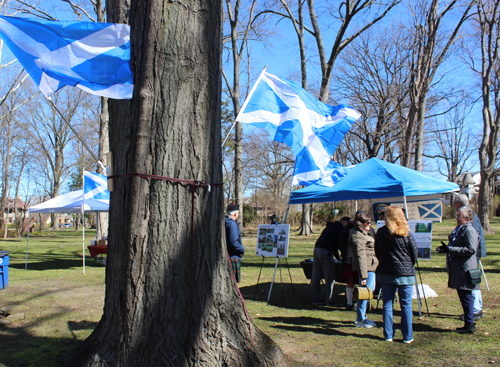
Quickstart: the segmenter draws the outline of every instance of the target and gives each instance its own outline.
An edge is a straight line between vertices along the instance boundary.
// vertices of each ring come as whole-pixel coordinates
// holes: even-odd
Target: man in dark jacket
[[[245,250],[242,244],[240,233],[238,226],[236,222],[239,216],[239,205],[232,203],[227,208],[227,212],[225,220],[226,241],[227,247],[227,251],[231,261],[231,265],[236,282],[239,282],[241,278],[241,259],[245,252]]]
[[[311,281],[311,289],[312,301],[314,305],[320,305],[325,304],[322,299],[320,283],[322,278],[325,278],[326,299],[326,304],[339,307],[340,303],[335,302],[334,295],[335,271],[335,263],[333,257],[340,260],[339,253],[339,238],[344,226],[348,223],[348,219],[343,218],[339,221],[333,222],[328,222],[327,225],[316,242],[314,252],[314,256],[313,271]]]

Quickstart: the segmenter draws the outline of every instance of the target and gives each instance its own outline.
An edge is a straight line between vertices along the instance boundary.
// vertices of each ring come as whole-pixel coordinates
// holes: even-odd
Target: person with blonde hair
[[[377,278],[382,287],[383,305],[383,332],[386,341],[393,341],[395,334],[393,316],[393,306],[396,290],[398,291],[401,310],[401,329],[403,336],[403,343],[408,344],[413,342],[412,329],[412,294],[415,277],[414,265],[418,255],[418,250],[404,213],[401,209],[395,206],[389,206],[385,211],[385,225],[377,231],[375,242],[375,250],[379,263],[376,272]]]

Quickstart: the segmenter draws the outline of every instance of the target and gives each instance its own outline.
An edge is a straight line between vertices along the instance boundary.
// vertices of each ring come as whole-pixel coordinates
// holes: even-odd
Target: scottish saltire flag
[[[354,166],[345,167],[331,160],[329,164],[325,170],[327,177],[317,180],[314,176],[312,177],[309,176],[309,172],[305,172],[297,174],[294,178],[295,184],[308,186],[313,183],[317,185],[331,187],[341,180],[347,176],[349,172]]]
[[[130,65],[130,29],[129,25],[88,22],[60,22],[0,16],[0,36],[40,89],[48,99],[55,92],[66,85],[79,88],[95,95],[117,99],[132,99],[133,81]]]
[[[361,115],[351,107],[346,105],[331,106],[317,100],[306,91],[294,83],[263,71],[246,100],[237,118],[238,121],[267,130],[273,140],[284,143],[291,147],[293,153],[296,157],[293,184],[308,185],[332,176],[331,158],[344,136],[355,122]]]
[[[84,171],[84,200],[87,200],[91,199],[109,201],[110,199],[110,193],[107,189],[107,176],[100,174]]]

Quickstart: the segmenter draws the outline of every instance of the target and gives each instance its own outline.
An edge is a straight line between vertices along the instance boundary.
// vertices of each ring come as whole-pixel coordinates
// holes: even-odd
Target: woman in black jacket
[[[393,206],[386,208],[385,217],[385,225],[378,230],[376,236],[375,245],[376,255],[379,261],[378,267],[376,271],[377,279],[381,285],[383,298],[383,312],[384,336],[386,341],[392,341],[394,337],[393,316],[393,304],[396,290],[398,290],[399,299],[401,307],[401,329],[403,336],[403,343],[408,344],[413,341],[412,332],[412,294],[415,277],[414,265],[417,258],[417,247],[404,214],[400,208]]]

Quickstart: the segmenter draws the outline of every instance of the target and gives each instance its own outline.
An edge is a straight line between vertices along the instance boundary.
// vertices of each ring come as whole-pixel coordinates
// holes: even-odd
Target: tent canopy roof
[[[91,199],[83,200],[83,189],[81,189],[61,195],[42,203],[29,208],[29,213],[54,213],[58,212],[67,213],[78,213],[82,211],[82,205],[84,205],[84,211],[96,211],[100,212],[109,210],[109,201]]]
[[[317,185],[311,185],[305,188],[292,192],[290,203],[295,204],[351,200],[370,199],[393,197],[431,195],[455,191],[460,188],[457,184],[431,177],[420,172],[375,158],[372,158],[357,165],[351,169],[346,177],[332,187],[328,187]]]

